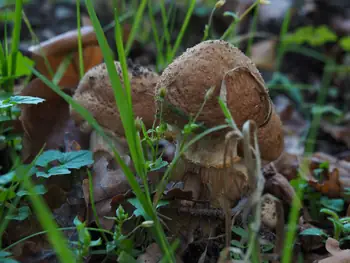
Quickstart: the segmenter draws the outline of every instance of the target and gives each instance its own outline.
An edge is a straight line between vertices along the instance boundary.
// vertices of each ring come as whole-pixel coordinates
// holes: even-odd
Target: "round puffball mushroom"
[[[75,93],[73,99],[88,110],[102,127],[107,129],[120,136],[124,136],[124,131],[117,106],[115,100],[114,94],[111,83],[105,63],[102,63],[88,71],[81,80]],[[154,102],[154,89],[159,78],[158,74],[146,68],[139,66],[135,66],[128,72],[131,85],[131,93],[134,115],[141,118],[147,128],[152,126],[155,116],[156,109]],[[82,130],[89,130],[89,126],[82,116],[71,107],[70,111],[72,119],[80,126]],[[115,61],[114,63],[122,83],[123,84],[122,70],[119,62]]]
[[[196,120],[207,128],[225,124],[225,117],[217,99],[220,96],[226,104],[234,120],[240,129],[247,120],[253,120],[258,126],[258,140],[262,159],[271,161],[277,158],[283,150],[283,139],[282,126],[279,118],[274,109],[263,79],[257,68],[248,57],[243,54],[239,49],[222,40],[208,40],[188,49],[164,70],[156,87],[156,94],[164,99],[157,101],[157,109],[162,112],[162,119],[175,130],[180,130],[202,109]],[[199,183],[203,183],[209,189],[211,204],[222,206],[223,200],[229,201],[231,206],[244,195],[248,190],[247,170],[242,159],[237,153],[238,140],[229,148],[229,153],[234,153],[226,159],[227,167],[224,163],[225,147],[228,143],[225,139],[228,129],[206,136],[189,147],[183,155],[179,165],[172,174],[172,178],[176,180],[184,180],[186,189],[186,180],[193,182],[193,176],[197,176]],[[211,95],[202,106],[209,88],[215,89]],[[179,141],[182,135],[178,132]]]

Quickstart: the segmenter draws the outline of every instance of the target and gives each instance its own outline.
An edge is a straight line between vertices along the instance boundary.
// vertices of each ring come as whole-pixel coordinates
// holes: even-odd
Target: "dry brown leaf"
[[[289,152],[284,152],[277,160],[272,163],[275,168],[276,172],[283,175],[289,181],[296,178],[297,176],[297,170],[299,166],[299,159],[297,155],[288,153]]]
[[[295,198],[297,198],[294,188],[290,185],[289,181],[282,175],[278,173],[276,173],[276,174],[268,178],[265,183],[265,191],[271,194],[290,205]]]
[[[124,194],[131,189],[129,184],[121,168],[113,169],[113,170],[108,168],[109,163],[106,158],[102,156],[94,163],[93,168],[93,194],[97,212],[102,225],[106,229],[110,229],[113,225],[113,220],[105,219],[104,216],[114,216],[114,212],[112,210],[111,202],[113,197],[117,195]],[[89,207],[91,203],[90,199],[89,182],[87,178],[83,182],[83,188],[84,196],[87,207]],[[92,217],[90,223],[94,220]]]
[[[344,142],[347,146],[349,149],[350,147],[350,124],[342,125],[338,125],[332,124],[326,121],[322,121],[321,125],[320,126],[323,130],[331,135],[335,140]]]
[[[152,243],[146,248],[146,252],[138,257],[137,260],[137,262],[142,263],[155,263],[160,262],[160,261],[163,257],[161,250],[157,244],[156,243]],[[177,257],[176,255],[176,263],[181,263],[183,262],[178,255]]]
[[[339,242],[335,239],[331,238],[328,238],[326,242],[326,250],[332,255],[329,257],[319,261],[319,263],[350,263],[350,251],[349,249],[343,250],[341,250],[339,246]]]
[[[309,185],[316,189],[318,191],[327,196],[331,198],[335,198],[340,197],[341,188],[339,180],[339,173],[338,169],[334,169],[328,176],[327,180],[324,181],[320,183],[320,182],[310,180],[308,181]]]
[[[251,52],[251,58],[258,68],[264,70],[272,70],[275,68],[276,54],[276,50],[277,40],[273,39],[266,39],[268,40],[263,40],[253,44]]]

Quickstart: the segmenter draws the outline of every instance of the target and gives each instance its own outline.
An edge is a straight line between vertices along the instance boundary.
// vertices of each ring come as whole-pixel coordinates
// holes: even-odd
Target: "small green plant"
[[[232,231],[233,233],[239,236],[240,240],[232,240],[231,243],[232,246],[241,250],[244,250],[248,248],[248,242],[249,234],[246,230],[241,227],[233,226]],[[260,244],[260,251],[264,253],[269,253],[274,248],[274,244],[270,242],[263,240],[259,240]],[[243,258],[242,253],[232,253],[232,256],[234,260],[242,260]],[[268,261],[262,261],[262,263],[268,263]]]
[[[78,235],[78,241],[72,241],[71,243],[77,247],[72,251],[74,251],[77,257],[77,262],[83,262],[83,258],[89,255],[90,248],[98,246],[102,244],[102,242],[101,238],[100,238],[96,240],[91,240],[91,234],[85,226],[85,223],[81,222],[76,216],[73,222],[77,229]]]
[[[350,217],[346,217],[340,218],[334,210],[324,208],[320,210],[320,212],[330,216],[326,218],[333,223],[333,238],[339,241],[340,243],[341,244],[349,240],[350,226]],[[306,236],[321,236],[326,240],[330,235],[326,233],[322,230],[318,228],[308,228],[301,232],[299,235]]]
[[[40,155],[35,163],[37,172],[36,173],[38,177],[43,177],[47,178],[56,175],[63,175],[71,173],[70,169],[80,169],[81,167],[93,164],[92,152],[90,151],[84,150],[68,152],[61,152],[57,150],[49,150],[44,152],[44,153]]]

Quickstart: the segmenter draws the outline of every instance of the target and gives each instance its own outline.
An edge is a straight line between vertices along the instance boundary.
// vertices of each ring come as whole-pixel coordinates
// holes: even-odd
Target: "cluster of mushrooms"
[[[222,40],[208,40],[188,49],[168,66],[160,76],[148,69],[141,67],[135,67],[129,71],[134,114],[143,120],[146,128],[151,128],[157,111],[162,110],[162,119],[170,128],[177,144],[182,138],[181,131],[186,123],[199,112],[209,88],[213,88],[211,96],[207,100],[196,121],[209,128],[219,125],[226,124],[224,115],[218,101],[219,96],[225,100],[227,106],[239,130],[248,119],[254,121],[257,126],[258,141],[261,159],[268,162],[273,161],[279,157],[284,147],[282,124],[273,106],[261,75],[253,62],[237,48]],[[231,208],[249,190],[248,177],[248,170],[243,160],[242,145],[237,143],[238,148],[234,155],[230,155],[229,167],[224,159],[226,142],[225,136],[230,130],[226,129],[207,135],[189,147],[183,154],[172,172],[170,180],[183,181],[185,189],[199,189],[194,192],[193,200],[207,198],[213,207],[222,207],[223,200],[228,200]],[[87,72],[81,81],[73,97],[76,101],[90,111],[100,125],[118,138],[118,142],[125,148],[124,131],[122,126],[105,64],[101,64]],[[89,126],[86,122],[78,113],[71,109],[71,116],[82,130],[89,131]],[[122,74],[119,62],[114,62],[121,81]],[[162,102],[156,99],[161,95]]]

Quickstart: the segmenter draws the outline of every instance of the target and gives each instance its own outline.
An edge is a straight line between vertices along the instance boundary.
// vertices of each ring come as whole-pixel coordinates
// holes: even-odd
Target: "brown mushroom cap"
[[[75,93],[73,99],[90,111],[90,112],[101,126],[110,130],[119,135],[124,135],[124,131],[117,106],[115,100],[114,94],[106,66],[104,63],[89,70],[81,80]],[[143,121],[146,127],[151,127],[155,117],[154,90],[159,77],[156,73],[146,68],[138,66],[136,66],[129,71],[129,77],[131,84],[131,93],[133,106],[134,116],[142,118]],[[70,110],[72,119],[81,127],[88,126],[84,118],[71,107]],[[119,62],[115,61],[115,65],[119,76],[123,84],[122,70]]]
[[[267,124],[259,128],[257,133],[258,139],[259,147],[261,158],[267,161],[274,161],[280,156],[284,149],[284,139],[283,128],[282,123],[278,115],[273,107],[272,111],[271,118]]]
[[[264,81],[259,72],[251,60],[238,49],[227,42],[220,40],[208,40],[190,48],[166,68],[161,76],[156,88],[157,95],[164,87],[165,93],[162,118],[167,122],[176,125],[181,128],[184,124],[188,123],[188,117],[196,115],[200,108],[204,100],[205,95],[209,88],[214,86],[215,89],[210,99],[208,99],[197,121],[202,122],[207,128],[216,126],[225,123],[225,119],[217,99],[220,94],[224,95],[228,107],[238,127],[241,127],[248,119],[253,120],[260,126],[268,120],[271,109],[270,101],[267,90],[264,86]],[[226,88],[226,92],[221,88],[223,79],[225,80]],[[158,102],[158,109],[160,106],[160,102]]]

